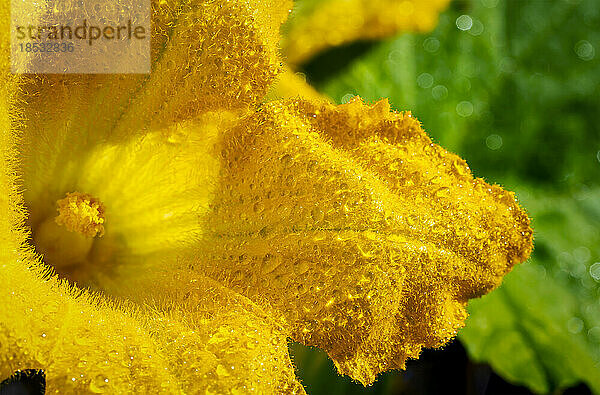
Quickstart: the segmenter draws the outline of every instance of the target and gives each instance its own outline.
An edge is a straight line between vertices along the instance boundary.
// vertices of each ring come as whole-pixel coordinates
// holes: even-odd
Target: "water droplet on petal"
[[[318,207],[314,207],[311,212],[311,216],[314,221],[319,222],[323,220],[324,218],[324,212]]]
[[[310,266],[309,262],[308,262],[304,260],[299,260],[294,263],[294,268],[293,266],[294,273],[299,275],[303,274],[307,272]]]
[[[109,388],[108,384],[109,380],[108,378],[102,375],[97,375],[90,383],[89,388],[92,393],[102,393],[106,392]]]
[[[216,369],[216,372],[218,376],[223,377],[230,376],[230,374],[227,370],[223,365],[219,364]]]
[[[281,264],[281,260],[278,256],[274,256],[270,254],[266,254],[263,260],[261,268],[261,274],[267,274],[272,272]]]

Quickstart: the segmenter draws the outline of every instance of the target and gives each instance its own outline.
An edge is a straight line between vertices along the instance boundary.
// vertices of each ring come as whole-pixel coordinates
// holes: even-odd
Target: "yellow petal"
[[[288,67],[285,67],[282,73],[279,74],[275,83],[271,87],[271,89],[266,99],[268,101],[286,98],[301,98],[316,101],[331,101],[327,97],[321,94],[306,81],[306,77],[300,73],[296,73]]]
[[[199,236],[198,214],[207,207],[212,188],[211,181],[215,160],[210,160],[211,141],[219,131],[214,123],[241,111],[262,98],[279,65],[277,61],[278,28],[289,10],[289,2],[258,1],[236,1],[217,2],[186,2],[162,1],[154,3],[153,24],[153,73],[149,76],[119,75],[44,75],[22,77],[18,99],[19,109],[26,121],[14,124],[22,138],[19,145],[20,169],[29,217],[28,224],[35,231],[55,215],[56,204],[70,193],[91,194],[106,206],[107,234],[91,251],[100,251],[99,261],[93,264],[110,279],[121,262],[114,259],[116,255],[128,258],[184,247]],[[194,132],[185,119],[193,116],[201,126]]]
[[[139,116],[157,121],[156,117],[167,117],[160,121],[164,125],[166,121],[186,119],[197,113],[222,109],[231,110],[252,106],[263,98],[281,66],[278,55],[279,28],[289,12],[291,1],[264,0],[207,2],[202,0],[187,2],[171,0],[158,2],[153,12],[157,19],[154,36],[159,40],[153,49],[153,71],[149,80],[142,83],[144,88],[131,104],[118,129],[125,131],[139,124]]]
[[[21,227],[23,216],[23,210],[19,205],[21,198],[18,194],[16,186],[17,157],[16,146],[17,137],[11,125],[19,121],[23,115],[14,111],[13,102],[17,84],[16,77],[9,73],[10,67],[10,48],[9,44],[10,30],[10,24],[4,22],[8,22],[10,13],[8,2],[1,2],[0,7],[0,21],[3,22],[0,27],[0,247],[0,260],[12,259],[16,258],[19,246],[26,239],[26,234]]]
[[[346,44],[358,40],[366,40],[383,38],[402,32],[425,32],[433,29],[437,23],[438,15],[448,4],[450,0],[326,0],[314,6],[305,6],[308,10],[298,10],[298,16],[291,21],[283,46],[288,62],[297,65],[304,63],[317,53],[330,47]]]
[[[0,378],[6,378],[16,370],[28,368],[43,369],[46,375],[48,393],[132,393],[195,393],[200,390],[209,393],[245,393],[253,388],[259,393],[304,393],[302,387],[295,379],[294,370],[288,355],[286,337],[262,311],[246,299],[200,277],[168,274],[160,284],[146,284],[146,294],[160,300],[162,309],[134,310],[129,303],[116,307],[99,296],[92,296],[55,279],[43,280],[48,275],[41,269],[29,269],[21,262],[3,262],[0,272],[0,302],[4,306],[0,318]]]
[[[0,273],[0,302],[4,306],[0,318],[0,377],[5,378],[18,369],[32,368],[45,370],[48,393],[59,392],[130,392],[134,389],[144,392],[178,391],[180,387],[178,380],[167,369],[167,361],[146,329],[134,318],[97,297],[93,297],[55,279],[43,280],[49,275],[42,269],[31,269],[26,266],[36,265],[30,256],[22,255],[19,261],[2,261]]]
[[[404,367],[405,359],[418,356],[422,347],[437,347],[450,340],[464,323],[466,302],[495,288],[513,265],[526,259],[532,249],[532,234],[527,216],[517,204],[512,193],[474,178],[463,160],[432,143],[410,113],[391,113],[386,100],[369,107],[357,100],[341,106],[295,101],[271,102],[230,131],[224,141],[221,181],[212,215],[207,218],[202,270],[286,319],[294,340],[325,349],[342,372],[368,385],[379,372]]]
[[[26,140],[77,138],[89,143],[103,139],[112,139],[161,127],[205,112],[219,110],[245,110],[262,100],[280,67],[278,56],[279,27],[287,15],[290,5],[290,1],[256,0],[211,1],[153,0],[152,5],[152,73],[147,75],[35,75],[25,78],[22,101],[28,121],[26,125]]]
[[[139,273],[138,277],[114,290],[115,294],[123,294],[140,304],[151,304],[156,310],[155,315],[161,316],[166,313],[168,319],[148,321],[173,365],[173,371],[184,384],[187,392],[228,393],[303,394],[304,390],[295,377],[294,369],[288,354],[287,340],[280,324],[276,322],[263,310],[246,298],[227,289],[205,276],[196,274],[185,264],[180,264],[180,270],[169,269],[150,274]]]

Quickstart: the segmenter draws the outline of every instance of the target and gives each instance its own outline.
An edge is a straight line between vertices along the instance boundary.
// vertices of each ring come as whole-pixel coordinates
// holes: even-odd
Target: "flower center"
[[[75,192],[67,193],[66,197],[57,201],[58,216],[50,217],[40,224],[34,233],[34,242],[39,253],[41,253],[45,262],[53,266],[60,271],[72,266],[85,262],[96,237],[104,236],[105,209],[102,203],[97,199],[88,194]]]
[[[97,199],[88,194],[84,194],[77,192],[72,193],[67,193],[66,197],[57,202],[59,215],[55,219],[56,224],[64,226],[69,232],[76,232],[86,237],[91,238],[96,236],[101,237],[104,235],[104,225],[105,220],[104,215],[105,210],[103,204]]]

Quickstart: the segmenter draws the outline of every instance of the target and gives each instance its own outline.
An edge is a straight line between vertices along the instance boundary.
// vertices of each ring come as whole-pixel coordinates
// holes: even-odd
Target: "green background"
[[[473,0],[455,2],[441,15],[438,27],[431,34],[406,34],[379,42],[356,43],[324,52],[303,66],[303,71],[316,88],[341,104],[356,94],[371,102],[387,96],[395,110],[411,110],[436,142],[466,159],[475,175],[515,191],[522,205],[529,211],[535,232],[535,250],[529,262],[516,268],[497,291],[469,304],[470,318],[458,337],[467,354],[465,365],[474,381],[469,387],[476,393],[493,392],[495,384],[488,379],[496,374],[505,381],[537,393],[561,393],[574,386],[568,393],[600,392],[600,126],[600,2],[596,0],[519,1]],[[444,385],[451,393],[454,383],[443,370],[454,372],[453,360],[441,351],[427,352],[425,362],[412,361],[407,372],[385,373],[372,387],[364,388],[337,374],[323,353],[295,344],[291,346],[299,374],[309,394],[411,393],[410,380],[448,380]],[[441,370],[422,367],[438,357]]]

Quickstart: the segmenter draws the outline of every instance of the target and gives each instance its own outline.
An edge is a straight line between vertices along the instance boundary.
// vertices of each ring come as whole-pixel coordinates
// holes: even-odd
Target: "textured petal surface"
[[[32,368],[45,370],[48,393],[70,392],[83,393],[194,393],[198,391],[210,393],[245,393],[252,389],[261,393],[303,393],[302,387],[295,379],[294,370],[288,355],[286,337],[266,315],[249,301],[201,277],[174,276],[171,272],[158,287],[146,285],[147,294],[155,293],[175,305],[174,296],[181,297],[175,307],[162,302],[154,308],[134,309],[130,303],[117,307],[98,296],[92,296],[54,278],[43,280],[48,275],[41,269],[30,269],[22,261],[0,262],[0,302],[4,306],[0,319],[0,377],[5,378],[18,369]],[[154,304],[137,292],[138,300]]]
[[[262,100],[280,67],[277,51],[279,43],[279,26],[284,21],[290,7],[290,1],[255,0],[251,1],[233,0],[211,1],[152,0],[152,73],[148,75],[44,75],[30,76],[24,88],[22,101],[26,104],[27,131],[32,139],[39,130],[50,130],[58,135],[67,134],[99,139],[115,138],[170,124],[174,121],[184,120],[203,112],[219,110],[244,110]]]
[[[386,100],[369,107],[356,100],[346,105],[314,104],[303,101],[272,102],[231,130],[224,142],[220,192],[205,226],[208,230],[204,243],[207,259],[202,270],[259,303],[263,303],[286,320],[295,340],[326,349],[340,371],[366,384],[371,383],[379,372],[403,367],[406,358],[418,356],[422,347],[438,347],[453,337],[464,322],[467,299],[482,295],[497,286],[513,265],[526,259],[532,248],[532,234],[527,217],[511,193],[473,177],[463,160],[433,144],[410,113],[390,113]]]
[[[450,0],[328,0],[317,2],[304,0],[299,2],[297,16],[293,20],[285,37],[283,48],[288,61],[292,64],[302,64],[319,52],[330,47],[346,44],[358,40],[365,40],[382,38],[404,31],[410,31],[419,32],[432,30],[436,25],[439,12],[447,6]]]
[[[154,274],[144,281],[143,272],[137,271],[137,282],[114,290],[113,295],[127,295],[130,301],[117,305],[98,295],[91,295],[49,275],[49,269],[38,261],[23,243],[25,232],[20,230],[23,217],[17,205],[18,195],[13,192],[13,177],[7,162],[12,136],[4,126],[8,125],[6,111],[0,111],[2,126],[0,182],[3,214],[0,218],[2,248],[0,252],[0,304],[4,306],[0,315],[0,378],[6,378],[18,369],[32,368],[46,370],[47,393],[132,393],[245,393],[253,390],[259,393],[304,393],[296,378],[288,355],[286,337],[277,324],[250,301],[200,276],[192,276],[190,272]],[[134,307],[131,302],[139,302],[139,307]]]
[[[0,319],[0,377],[6,378],[16,370],[33,368],[46,370],[47,388],[49,393],[61,391],[76,392],[131,392],[134,388],[144,392],[178,391],[180,387],[177,379],[166,370],[167,362],[146,329],[133,317],[67,285],[54,279],[47,281],[42,280],[47,276],[42,269],[33,270],[25,265],[34,263],[23,256],[20,260],[1,262],[0,279],[0,301],[4,307]]]
[[[14,258],[13,251],[18,245],[17,239],[23,238],[16,235],[11,236],[14,226],[20,219],[22,214],[15,203],[18,199],[14,186],[16,165],[15,160],[16,156],[15,143],[16,138],[11,127],[11,123],[18,120],[20,114],[11,112],[11,104],[15,93],[16,83],[16,78],[7,71],[10,70],[9,23],[2,23],[0,27],[0,259]],[[0,22],[8,22],[9,14],[8,3],[0,3]]]
[[[127,285],[114,290],[114,294],[124,294],[128,299],[144,305],[152,305],[155,310],[154,316],[166,316],[165,320],[150,320],[148,324],[169,357],[173,371],[185,386],[186,392],[229,393],[249,393],[303,394],[304,390],[295,377],[294,369],[288,354],[287,341],[282,326],[255,304],[246,298],[201,275],[195,274],[188,265],[182,263],[179,269],[171,269],[149,275],[141,274]]]

